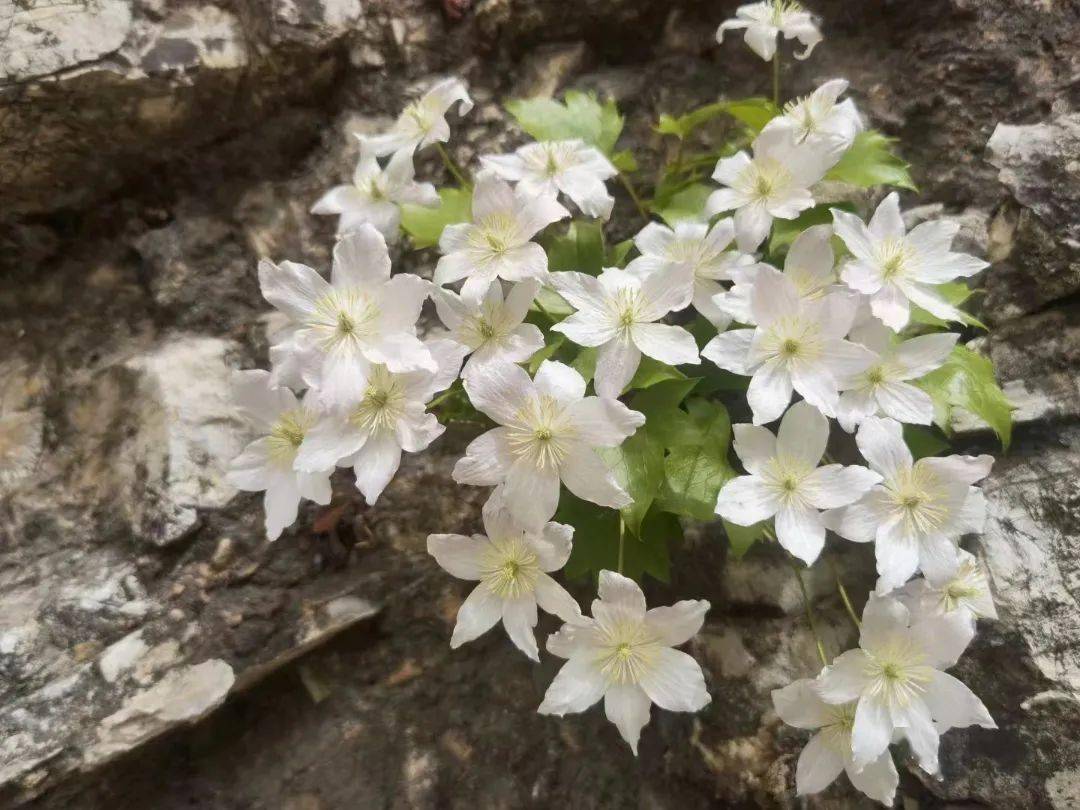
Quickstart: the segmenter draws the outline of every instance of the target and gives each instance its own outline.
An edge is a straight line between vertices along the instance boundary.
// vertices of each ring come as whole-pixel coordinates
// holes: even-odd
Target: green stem
[[[822,641],[817,629],[817,624],[806,586],[803,577],[802,572],[793,558],[789,556],[788,560],[797,578],[803,601],[808,624],[815,641],[818,653],[823,665],[828,666],[829,661]]]
[[[459,389],[455,388],[451,388],[441,394],[427,404],[428,410],[432,410],[447,400],[459,393]]]
[[[639,214],[647,224],[650,220],[649,215],[641,199],[634,188],[631,182],[624,173],[620,172],[619,177],[620,181],[624,187],[634,204]]]
[[[772,72],[773,88],[773,100],[775,105],[779,108],[780,104],[780,89],[781,67],[779,42],[773,58]]]
[[[436,141],[434,144],[444,164],[448,170],[454,177],[462,188],[468,188],[472,185],[465,177],[462,171],[453,160],[441,142]]]
[[[861,630],[861,622],[856,613],[843,583],[839,572],[835,564],[830,561],[830,565],[832,569],[837,587],[842,601],[848,615],[857,630]]]
[[[619,514],[619,541],[618,552],[617,569],[619,574],[623,574],[624,562],[624,548],[625,526],[624,519],[621,511]]]

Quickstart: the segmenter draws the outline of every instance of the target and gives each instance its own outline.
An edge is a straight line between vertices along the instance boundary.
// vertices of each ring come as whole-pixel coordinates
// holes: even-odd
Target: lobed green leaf
[[[451,187],[439,189],[440,205],[435,208],[429,208],[412,204],[404,204],[401,208],[401,227],[411,237],[414,247],[419,249],[437,245],[445,226],[471,220],[471,190]]]

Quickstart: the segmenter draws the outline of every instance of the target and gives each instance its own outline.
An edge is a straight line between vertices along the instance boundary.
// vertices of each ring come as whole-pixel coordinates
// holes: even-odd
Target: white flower
[[[449,225],[444,228],[438,245],[443,254],[435,268],[434,281],[439,286],[465,279],[461,294],[472,299],[479,299],[497,277],[511,282],[531,279],[544,280],[548,265],[546,253],[540,245],[529,240],[547,225],[569,216],[569,212],[551,197],[531,195],[524,188],[512,189],[510,185],[490,172],[483,172],[477,179],[472,200],[472,222]]]
[[[866,417],[882,414],[903,423],[929,425],[933,420],[933,403],[928,393],[907,382],[921,377],[943,365],[960,336],[952,333],[933,333],[897,343],[894,333],[877,319],[872,319],[853,329],[849,337],[875,354],[877,358],[871,366],[840,382],[842,392],[837,408],[837,419],[845,431],[852,432]]]
[[[298,369],[307,385],[317,389],[320,401],[326,407],[347,406],[362,398],[371,364],[385,364],[392,373],[425,369],[434,373],[438,367],[423,343],[415,335],[415,325],[431,284],[413,274],[390,275],[391,265],[383,235],[366,223],[336,243],[330,283],[309,267],[288,261],[277,265],[265,260],[259,263],[259,281],[265,299],[292,320],[283,340],[270,349],[281,370],[275,369],[275,374],[293,375]]]
[[[946,730],[976,725],[986,728],[997,728],[984,705],[964,684],[941,670],[954,664],[968,643],[967,637],[957,638],[946,623],[923,622],[913,627],[908,609],[895,599],[871,594],[862,616],[860,648],[843,653],[822,671],[813,688],[829,704],[846,704],[857,701],[851,737],[854,768],[867,768],[886,751],[895,731],[900,731],[910,742],[922,768],[932,774],[938,771],[938,750],[940,734]]]
[[[390,242],[396,241],[400,234],[401,204],[410,203],[433,208],[439,204],[439,196],[432,184],[415,182],[412,152],[406,150],[395,153],[384,170],[375,156],[369,149],[363,149],[353,177],[352,184],[336,186],[323,195],[311,208],[311,213],[322,215],[340,214],[337,230],[339,236],[354,230],[364,223],[370,223]]]
[[[725,328],[732,318],[716,306],[712,299],[725,291],[718,280],[732,280],[734,271],[754,265],[754,258],[734,250],[727,250],[734,238],[734,222],[729,218],[720,220],[710,228],[707,224],[681,221],[671,228],[657,222],[650,223],[634,237],[634,243],[641,255],[629,263],[627,271],[643,278],[654,273],[668,270],[677,264],[688,264],[692,268],[693,278],[692,304],[697,311],[719,329]]]
[[[362,397],[354,406],[325,413],[307,432],[296,456],[295,465],[298,470],[306,471],[332,467],[336,464],[353,467],[357,486],[369,505],[373,505],[395,474],[400,464],[402,451],[418,452],[427,448],[445,429],[426,409],[426,403],[439,391],[446,389],[456,377],[465,353],[459,345],[448,340],[431,340],[427,345],[438,366],[438,372],[423,370],[395,373],[383,365],[372,366]]]
[[[857,503],[826,514],[826,526],[847,539],[857,542],[875,542],[880,594],[901,587],[918,569],[935,570],[953,565],[957,554],[955,538],[974,527],[972,515],[981,511],[982,494],[970,486],[989,474],[993,461],[991,455],[930,457],[915,461],[903,438],[901,425],[894,420],[871,417],[862,422],[856,437],[860,451],[872,469],[881,474],[884,480]]]
[[[854,763],[851,740],[857,705],[853,702],[836,705],[827,704],[815,693],[813,680],[803,679],[771,692],[774,707],[780,719],[787,724],[800,729],[819,730],[809,741],[800,754],[796,768],[796,791],[799,796],[822,792],[844,770],[854,787],[871,798],[887,806],[892,806],[899,779],[895,765],[887,749],[860,769]]]
[[[528,359],[545,344],[543,335],[537,326],[523,322],[541,285],[534,280],[524,281],[512,286],[504,301],[502,284],[497,280],[492,283],[481,301],[474,301],[442,288],[437,288],[433,295],[438,316],[449,331],[449,338],[467,348],[471,355],[463,371],[466,375],[476,365],[493,362],[521,363]]]
[[[450,129],[446,119],[446,113],[454,104],[458,103],[458,114],[464,116],[472,109],[473,105],[465,86],[459,79],[449,78],[436,83],[419,99],[406,106],[388,133],[374,136],[358,136],[362,142],[379,157],[403,150],[411,153],[417,148],[422,149],[436,142],[446,142],[450,136]]]
[[[842,268],[842,278],[852,289],[871,296],[872,313],[896,332],[908,324],[911,303],[947,321],[963,321],[963,313],[936,292],[935,286],[963,277],[971,276],[988,266],[987,262],[968,255],[951,252],[952,241],[959,229],[959,223],[944,221],[924,222],[907,233],[900,214],[898,194],[894,192],[884,199],[867,225],[855,215],[836,209],[832,210],[835,231],[855,257]]]
[[[558,505],[560,480],[576,496],[603,506],[619,509],[632,503],[594,448],[617,446],[645,422],[644,416],[613,399],[585,396],[586,382],[575,370],[559,362],[544,361],[532,381],[520,366],[509,364],[489,364],[477,367],[463,382],[472,405],[501,425],[475,439],[452,471],[456,482],[486,486],[501,485],[508,508],[525,527],[536,530],[552,517]]]
[[[739,329],[721,333],[703,348],[702,356],[732,373],[752,376],[747,395],[755,424],[765,424],[779,417],[790,402],[793,389],[827,416],[834,416],[838,397],[838,381],[868,367],[875,357],[866,349],[843,339],[851,327],[857,304],[851,297],[839,294],[824,295],[814,300],[800,298],[795,284],[772,267],[762,267],[753,286],[751,306],[757,325],[754,329]]]
[[[592,604],[592,618],[583,617],[548,638],[547,650],[567,660],[550,685],[538,712],[560,716],[582,712],[604,697],[605,714],[636,754],[641,730],[649,721],[651,703],[670,711],[697,712],[710,702],[700,665],[687,654],[672,648],[690,640],[700,629],[710,605],[704,600],[683,600],[672,606],[647,610],[643,593],[634,581],[611,571],[600,571],[598,597]]]
[[[831,244],[832,230],[831,225],[820,225],[807,228],[794,239],[785,258],[783,275],[793,282],[800,298],[815,299],[827,292],[843,292],[847,289],[837,284],[838,278],[834,270],[835,258]],[[751,297],[754,283],[762,266],[773,270],[769,265],[755,263],[736,266],[729,272],[734,283],[729,291],[716,293],[713,298],[712,305],[727,317],[743,324],[756,325],[751,306]]]
[[[712,193],[706,203],[706,212],[710,216],[733,209],[738,247],[742,252],[753,253],[768,236],[774,218],[791,220],[816,203],[810,190],[836,162],[844,147],[840,143],[797,142],[795,132],[786,126],[763,129],[752,144],[753,157],[742,151],[731,157],[719,160],[712,177],[724,187]]]
[[[896,597],[908,607],[914,617],[952,617],[970,627],[972,632],[977,618],[997,619],[997,614],[986,572],[973,555],[962,549],[958,549],[956,558],[952,562],[937,566],[931,566],[923,573],[924,577],[911,580],[896,592]]]
[[[838,97],[848,89],[848,81],[841,79],[835,79],[825,83],[808,96],[790,102],[785,106],[783,115],[772,119],[765,127],[789,127],[794,131],[797,142],[822,141],[831,143],[840,142],[845,148],[850,146],[859,132],[864,128],[854,102],[850,99],[838,103]],[[841,153],[836,153],[835,157],[839,160]]]
[[[658,323],[668,312],[684,308],[689,303],[692,292],[692,268],[686,264],[677,264],[642,278],[630,272],[616,268],[607,268],[598,277],[576,272],[558,272],[550,275],[549,284],[578,311],[552,327],[583,347],[599,347],[594,382],[597,393],[603,397],[617,398],[631,380],[639,365],[642,354],[670,365],[695,364],[699,361],[698,348],[692,335],[681,327]]]
[[[792,0],[767,0],[767,1],[740,6],[736,11],[736,17],[721,24],[716,35],[718,43],[722,43],[725,30],[733,29],[746,29],[745,40],[748,46],[765,61],[773,59],[776,49],[778,35],[783,34],[785,39],[797,39],[806,48],[801,54],[795,53],[797,59],[806,59],[821,40],[822,36],[811,14],[803,8],[801,4]]]
[[[813,406],[805,401],[792,406],[782,418],[777,436],[764,427],[742,424],[733,425],[735,450],[749,474],[732,479],[719,491],[716,513],[734,524],[749,526],[775,516],[776,535],[780,545],[809,565],[817,559],[824,545],[825,530],[819,510],[852,504],[882,478],[865,467],[834,464],[818,467],[825,451],[829,433],[828,420]]]
[[[574,527],[552,522],[546,523],[539,532],[526,531],[516,522],[499,497],[493,495],[484,506],[483,519],[486,535],[431,534],[426,542],[428,551],[444,569],[458,578],[480,582],[461,605],[451,640],[451,648],[456,648],[480,636],[501,619],[509,638],[523,652],[535,661],[540,661],[534,631],[538,619],[537,606],[569,623],[580,620],[580,609],[571,595],[548,574],[565,566],[571,552]]]
[[[529,194],[556,197],[560,191],[571,199],[586,216],[608,219],[615,199],[607,192],[605,181],[619,172],[599,150],[577,139],[572,140],[535,142],[524,145],[513,154],[481,156],[482,165],[507,180],[515,183]]]
[[[332,462],[317,470],[299,472],[294,469],[294,463],[299,447],[319,416],[309,403],[310,395],[301,404],[290,389],[273,386],[270,373],[262,370],[235,372],[232,382],[233,394],[241,414],[260,432],[260,437],[248,445],[231,463],[225,479],[231,484],[244,491],[264,491],[265,522],[268,540],[274,541],[296,518],[301,497],[323,505],[330,503],[331,489],[329,478],[334,466]]]

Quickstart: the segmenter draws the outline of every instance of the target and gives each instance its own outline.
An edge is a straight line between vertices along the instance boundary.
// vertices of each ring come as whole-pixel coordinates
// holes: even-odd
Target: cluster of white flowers
[[[943,320],[960,321],[963,315],[934,288],[987,266],[950,248],[957,227],[940,221],[905,230],[896,193],[885,198],[868,224],[845,210],[832,209],[832,222],[807,227],[791,242],[782,271],[764,261],[775,220],[793,220],[816,205],[815,188],[851,147],[864,125],[843,80],[830,81],[768,122],[745,151],[719,160],[712,178],[719,183],[697,220],[648,224],[633,238],[634,259],[595,273],[550,269],[542,231],[573,214],[559,199],[568,200],[585,217],[607,220],[615,202],[605,183],[619,172],[601,150],[576,138],[528,143],[512,154],[486,156],[470,184],[469,220],[442,227],[432,283],[409,273],[392,275],[387,243],[400,237],[403,205],[440,206],[434,186],[415,181],[413,153],[434,143],[449,165],[447,111],[473,106],[462,82],[448,78],[409,106],[386,134],[363,138],[353,184],[331,189],[311,210],[340,216],[330,281],[303,264],[261,262],[258,275],[265,299],[289,319],[270,351],[273,369],[238,374],[237,400],[262,435],[235,462],[229,478],[241,489],[265,492],[267,535],[273,540],[295,519],[301,498],[328,504],[333,468],[352,466],[359,491],[373,505],[396,473],[403,453],[423,451],[444,429],[427,407],[453,385],[496,426],[471,441],[452,473],[458,483],[493,488],[483,509],[484,535],[431,534],[427,550],[448,573],[478,583],[459,609],[451,647],[476,639],[500,621],[514,646],[538,661],[538,607],[566,622],[547,642],[548,651],[567,660],[538,708],[542,714],[580,713],[604,697],[606,714],[635,752],[652,703],[672,711],[697,711],[710,702],[702,670],[692,657],[674,649],[698,633],[710,604],[696,599],[648,611],[640,586],[620,573],[602,570],[591,618],[553,577],[572,556],[574,529],[554,521],[562,488],[602,509],[625,509],[634,500],[604,459],[646,424],[646,417],[621,401],[645,357],[665,366],[698,365],[702,357],[728,372],[750,377],[746,397],[754,423],[734,425],[734,449],[746,471],[720,488],[715,513],[743,527],[769,521],[778,543],[809,566],[822,553],[828,529],[856,543],[875,542],[879,582],[864,611],[860,648],[840,655],[817,676],[773,693],[777,711],[791,725],[822,730],[803,751],[796,775],[800,794],[821,790],[845,769],[857,789],[889,803],[898,778],[887,750],[891,741],[907,738],[925,769],[936,771],[938,736],[950,727],[993,724],[981,702],[941,669],[953,665],[974,634],[974,617],[994,615],[985,578],[958,538],[979,530],[985,505],[975,484],[990,472],[989,456],[912,459],[901,424],[929,425],[935,413],[929,395],[911,383],[943,365],[959,338],[955,333],[904,335],[914,305]],[[765,60],[775,57],[778,35],[804,43],[804,59],[822,38],[812,17],[796,3],[774,0],[740,8],[720,29],[745,28],[747,44]],[[593,382],[569,364],[544,358],[545,332],[529,320],[532,311],[552,321],[546,328],[595,355]],[[832,417],[855,439],[865,464],[833,464],[826,451]],[[700,352],[693,333],[663,319],[689,307],[718,332]],[[428,298],[444,328],[421,337],[417,325]],[[569,316],[554,319],[539,302],[541,293],[562,298]]]

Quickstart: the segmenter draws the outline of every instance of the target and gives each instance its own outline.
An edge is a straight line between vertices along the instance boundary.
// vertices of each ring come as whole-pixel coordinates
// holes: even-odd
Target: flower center
[[[755,156],[753,163],[746,167],[738,178],[737,185],[741,191],[757,203],[765,203],[789,186],[792,181],[791,175],[785,166],[773,159]]]
[[[778,27],[782,27],[786,16],[803,10],[800,3],[795,0],[772,0],[772,24]]]
[[[480,321],[477,328],[478,333],[483,340],[488,340],[495,336],[496,331],[493,325],[485,321]]]
[[[913,253],[903,238],[888,237],[879,245],[878,257],[883,277],[887,280],[892,280],[905,274]]]
[[[780,354],[786,358],[791,358],[797,356],[799,352],[800,346],[799,341],[790,338],[783,341],[780,348]]]
[[[426,133],[430,128],[432,123],[428,112],[420,101],[418,100],[408,104],[403,112],[403,117],[410,119],[419,131]]]
[[[616,294],[612,303],[612,307],[617,325],[621,329],[627,329],[641,320],[640,315],[641,310],[639,290],[634,288],[622,288]]]
[[[292,460],[303,441],[311,420],[303,410],[298,409],[282,413],[272,428],[269,437],[270,455],[273,459],[291,464]]]
[[[874,386],[882,384],[885,380],[885,375],[883,369],[879,366],[870,369],[867,373],[867,378],[869,383]]]
[[[933,675],[933,670],[926,662],[926,655],[909,639],[899,637],[880,649],[868,653],[868,659],[865,673],[872,682],[870,688],[871,693],[891,706],[906,706],[915,698],[922,694]]]
[[[507,437],[511,452],[518,458],[526,459],[542,470],[548,467],[558,468],[568,452],[570,443],[576,432],[571,424],[567,422],[561,405],[551,397],[543,396],[526,404],[517,415],[514,425],[510,426]]]
[[[597,659],[598,668],[610,685],[637,684],[651,665],[658,647],[657,642],[642,623],[627,621],[616,626],[600,629],[604,636]]]
[[[516,223],[512,216],[505,213],[495,213],[487,216],[478,224],[474,239],[474,246],[486,251],[499,255],[506,252],[517,244],[516,233]]]
[[[941,502],[939,495],[940,485],[935,475],[918,464],[909,470],[898,472],[895,478],[885,485],[909,532],[921,535],[931,534],[945,524],[949,516],[949,508]]]
[[[398,379],[383,366],[377,366],[373,372],[369,384],[361,401],[349,416],[349,421],[365,431],[374,432],[383,429],[393,429],[402,413],[405,400],[404,392]]]
[[[333,291],[316,303],[315,310],[307,326],[319,335],[322,348],[327,351],[342,343],[348,342],[361,341],[375,332],[379,319],[379,312],[365,294],[355,289],[340,291]]]
[[[514,599],[522,595],[533,592],[539,571],[538,557],[524,541],[523,534],[515,537],[492,539],[490,548],[484,553],[481,562],[481,576],[485,584],[495,595],[505,599]]]

